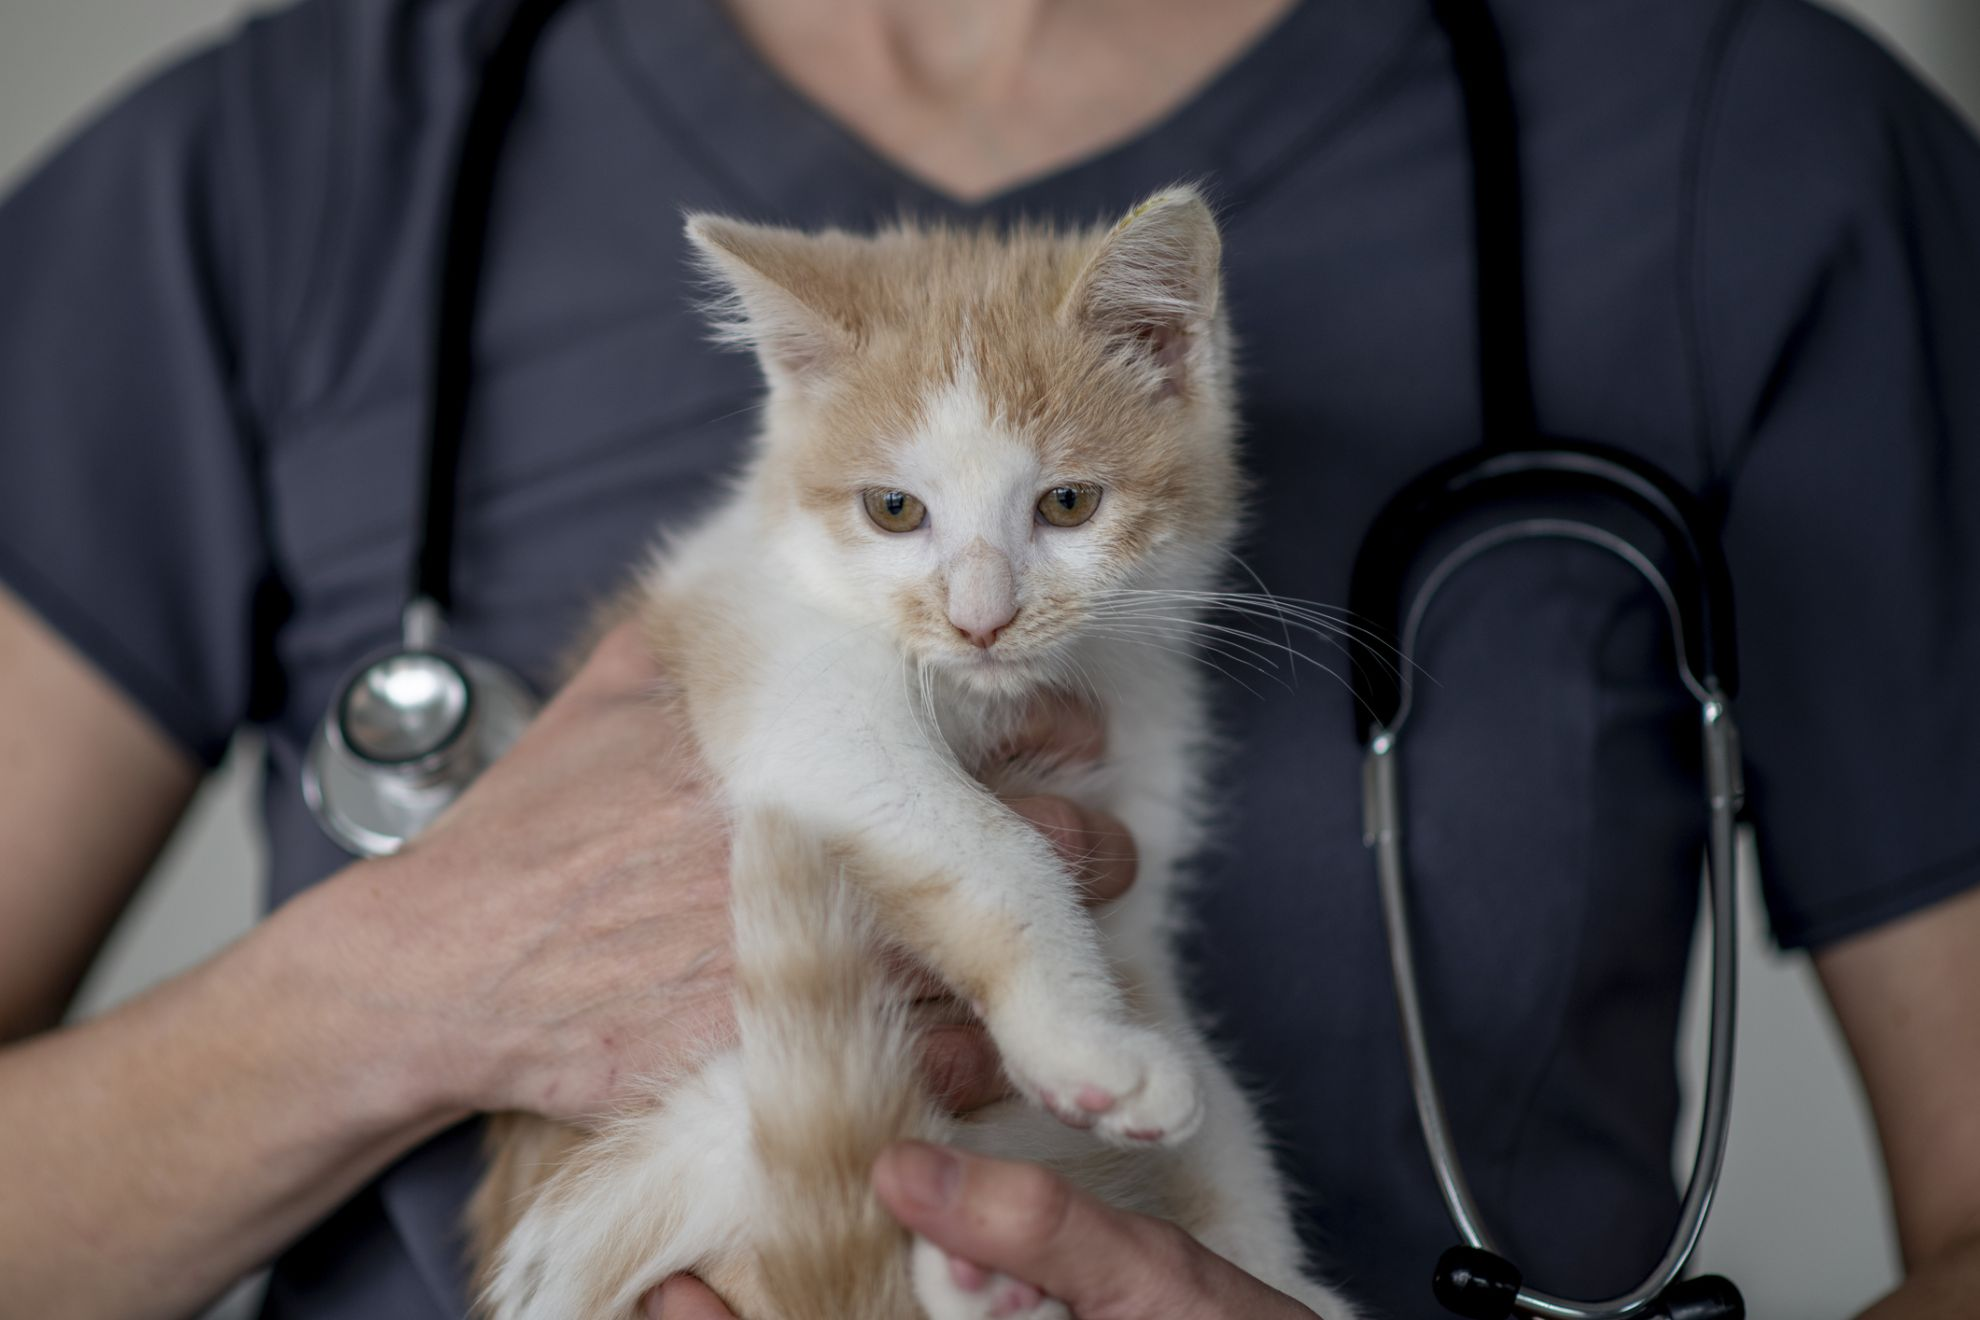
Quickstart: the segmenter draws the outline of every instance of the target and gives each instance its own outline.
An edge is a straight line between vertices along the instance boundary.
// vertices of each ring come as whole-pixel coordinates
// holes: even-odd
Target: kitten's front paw
[[[955,1261],[925,1239],[917,1238],[913,1245],[912,1272],[916,1296],[930,1320],[1072,1320],[1064,1304],[1043,1296],[1032,1286],[962,1261]]]
[[[1098,1021],[1047,1033],[1016,1045],[999,1033],[1009,1072],[1020,1090],[1069,1125],[1090,1129],[1110,1143],[1129,1147],[1178,1144],[1193,1134],[1203,1118],[1203,1102],[1194,1071],[1173,1041],[1155,1031],[1125,1023]]]

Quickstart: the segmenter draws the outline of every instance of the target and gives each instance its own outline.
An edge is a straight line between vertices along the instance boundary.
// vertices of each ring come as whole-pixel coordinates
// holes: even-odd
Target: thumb
[[[1030,1283],[1082,1315],[1129,1307],[1128,1289],[1140,1296],[1166,1291],[1162,1279],[1196,1246],[1183,1232],[1159,1221],[1113,1209],[1039,1166],[983,1158],[924,1143],[902,1142],[884,1152],[874,1168],[874,1189],[898,1220],[951,1255]]]
[[[711,1290],[691,1276],[681,1275],[671,1278],[647,1294],[640,1309],[643,1320],[704,1320],[735,1320],[733,1314]]]

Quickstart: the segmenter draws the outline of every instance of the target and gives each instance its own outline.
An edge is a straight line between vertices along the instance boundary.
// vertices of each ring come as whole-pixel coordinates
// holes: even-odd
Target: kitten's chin
[[[945,650],[925,660],[958,686],[981,695],[1000,697],[1023,697],[1050,686],[1050,667],[1041,657],[999,653],[994,648],[966,653]]]

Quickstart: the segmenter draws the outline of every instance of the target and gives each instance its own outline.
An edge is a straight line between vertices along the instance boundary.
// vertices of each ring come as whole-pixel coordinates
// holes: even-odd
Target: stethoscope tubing
[[[1636,1288],[1607,1300],[1582,1302],[1521,1285],[1513,1305],[1517,1311],[1551,1320],[1622,1320],[1643,1313],[1680,1277],[1695,1250],[1716,1192],[1729,1128],[1737,994],[1737,852],[1739,815],[1742,807],[1737,730],[1726,702],[1713,693],[1700,703],[1710,809],[1707,879],[1712,928],[1711,999],[1706,1086],[1691,1173],[1670,1240],[1658,1264]],[[1399,769],[1400,731],[1381,730],[1371,739],[1364,757],[1364,840],[1376,860],[1392,976],[1415,1105],[1438,1187],[1453,1223],[1466,1245],[1498,1255],[1499,1250],[1466,1180],[1427,1043],[1408,901]]]
[[[1719,1183],[1729,1125],[1737,995],[1737,845],[1743,798],[1739,742],[1729,703],[1739,684],[1730,577],[1715,530],[1699,500],[1669,474],[1634,454],[1599,445],[1548,440],[1537,419],[1525,294],[1525,234],[1517,120],[1503,47],[1487,0],[1429,0],[1449,47],[1463,105],[1471,168],[1480,445],[1429,469],[1398,491],[1373,521],[1354,566],[1349,606],[1377,634],[1398,640],[1401,665],[1389,666],[1364,643],[1352,677],[1357,735],[1364,744],[1364,841],[1374,856],[1411,1091],[1439,1193],[1464,1244],[1441,1259],[1432,1286],[1446,1309],[1483,1320],[1521,1314],[1552,1320],[1628,1320],[1672,1313],[1735,1317],[1745,1314],[1738,1290],[1722,1278],[1680,1280],[1695,1250]],[[1670,616],[1680,676],[1699,707],[1709,813],[1706,866],[1712,929],[1710,1026],[1705,1091],[1692,1167],[1668,1244],[1657,1264],[1635,1288],[1605,1300],[1574,1300],[1528,1286],[1518,1269],[1500,1253],[1466,1179],[1427,1042],[1410,917],[1399,756],[1415,690],[1408,672],[1429,602],[1461,567],[1496,547],[1537,539],[1575,540],[1606,550],[1634,568],[1656,593]],[[1508,515],[1446,553],[1412,587],[1410,574],[1435,538],[1481,510],[1571,499],[1576,517]],[[1580,516],[1592,502],[1649,522],[1667,545],[1676,583],[1632,540]]]

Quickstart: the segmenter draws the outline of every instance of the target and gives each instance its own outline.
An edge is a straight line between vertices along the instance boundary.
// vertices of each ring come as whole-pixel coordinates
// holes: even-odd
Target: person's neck
[[[928,0],[724,0],[736,24],[769,64],[878,152],[954,196],[977,198],[1109,147],[1159,119],[1215,74],[1281,16],[1294,0]]]
[[[997,4],[976,0],[841,0],[807,6],[815,15],[844,23],[848,37],[873,43],[873,63],[890,70],[894,80],[934,100],[962,100],[993,104],[1007,98],[1044,26],[1050,10],[1064,7],[1051,0],[1003,0]],[[743,6],[788,5],[791,0],[738,0]]]

